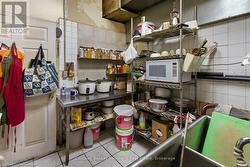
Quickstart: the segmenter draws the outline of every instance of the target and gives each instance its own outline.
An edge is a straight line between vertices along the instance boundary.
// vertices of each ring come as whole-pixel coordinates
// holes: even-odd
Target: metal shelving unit
[[[122,73],[108,74],[106,73],[107,76],[114,77],[127,77],[131,74],[129,73]]]
[[[124,64],[124,61],[122,60],[106,59],[102,59],[92,58],[88,58],[78,57],[78,59],[77,57],[78,61],[89,61],[104,62],[108,62],[113,63]]]
[[[175,59],[179,59],[180,57],[180,55],[170,55],[168,56],[154,57],[139,57],[138,59],[138,56],[135,60],[152,61],[150,60],[160,60]]]
[[[193,33],[195,32],[192,29],[188,28],[182,28],[183,24],[179,24],[181,25],[174,26],[164,30],[152,32],[152,33],[139,37],[135,37],[134,39],[135,43],[137,41],[146,42],[153,41],[158,38],[169,38],[179,36],[180,30],[182,30],[182,35],[194,34]],[[180,37],[182,37],[181,35]]]
[[[197,75],[195,72],[195,76],[193,80],[189,82],[183,82],[182,77],[183,79],[183,67],[184,57],[182,52],[183,44],[183,36],[188,35],[195,35],[196,31],[189,28],[186,28],[184,24],[183,23],[183,15],[182,0],[180,0],[180,24],[176,26],[174,26],[169,29],[164,30],[160,31],[156,31],[150,34],[139,37],[134,37],[134,42],[140,41],[141,42],[147,42],[147,46],[149,46],[149,42],[153,41],[157,39],[167,38],[171,38],[174,37],[179,38],[179,43],[180,55],[175,55],[166,57],[152,58],[147,57],[143,58],[139,58],[139,59],[143,59],[146,61],[150,60],[150,61],[166,59],[181,59],[179,64],[180,74],[179,72],[180,79],[180,83],[161,82],[145,80],[146,81],[134,81],[133,79],[133,93],[134,91],[135,85],[136,83],[153,86],[179,90],[180,102],[180,106],[178,114],[181,115],[183,114],[183,92],[187,85],[188,86],[193,85],[195,88],[195,99],[194,97],[195,105],[195,109],[196,111],[197,99]],[[149,109],[138,105],[138,103],[134,103],[136,107],[145,111],[152,113],[153,112]],[[131,19],[131,32],[133,32],[133,19]],[[184,120],[180,119],[180,127],[182,130],[182,125],[183,121]],[[170,113],[172,112],[166,111]],[[162,116],[161,114],[158,116]]]
[[[148,137],[146,134],[136,129],[134,129],[135,134],[139,135],[140,136],[146,140],[154,144],[155,145],[159,145],[160,143],[155,139],[151,136]]]
[[[103,101],[116,99],[120,98],[124,98],[132,94],[132,92],[128,92],[124,90],[124,91],[115,90],[109,93],[101,93],[95,92],[94,94],[88,95],[78,95],[75,97],[73,99],[67,91],[66,96],[63,96],[57,95],[57,103],[60,108],[60,113],[61,115],[59,120],[59,124],[64,125],[66,128],[65,127],[66,144],[66,151],[65,162],[66,166],[68,165],[69,161],[69,155],[70,147],[69,149],[70,137],[70,131],[74,131],[85,127],[93,125],[98,122],[105,121],[109,119],[112,119],[112,117],[105,117],[103,120],[99,121],[95,121],[87,122],[86,125],[81,126],[76,128],[71,128],[70,119],[71,106],[72,107],[83,106],[87,106],[95,104],[93,103],[98,103]],[[59,136],[59,140],[63,141],[62,140],[63,135],[62,134]],[[70,90],[65,90],[68,91]]]
[[[99,123],[101,123],[114,118],[116,117],[112,114],[107,114],[109,115],[102,114],[104,115],[98,116],[102,118],[101,120],[97,120],[95,119],[91,121],[82,121],[82,125],[74,126],[74,123],[71,123],[70,125],[70,129],[71,131],[75,131],[81,129],[95,125]]]
[[[186,86],[193,85],[195,84],[195,81],[183,82],[182,84],[182,88],[180,83],[163,82],[153,81],[146,80],[142,81],[138,80],[133,82],[136,83],[147,85],[159,87],[173,89],[177,89],[179,90]]]
[[[148,105],[147,102],[137,101],[139,102],[135,102],[135,107],[144,111],[153,115],[154,115],[166,118],[167,119],[173,121],[175,117],[175,116],[179,114],[178,112],[172,109],[168,108],[167,108],[165,112],[159,113],[161,112],[156,112],[152,110],[151,109]]]

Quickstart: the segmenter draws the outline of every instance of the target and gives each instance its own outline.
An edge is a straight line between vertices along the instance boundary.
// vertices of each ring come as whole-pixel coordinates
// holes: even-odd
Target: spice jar
[[[117,91],[118,90],[125,90],[126,88],[126,81],[125,80],[117,79],[115,83]]]
[[[114,53],[116,56],[116,60],[122,60],[121,52],[122,53],[121,51],[116,51],[118,50],[114,51]]]
[[[122,65],[118,65],[116,66],[117,70],[117,73],[123,73],[123,70]]]
[[[101,59],[102,50],[99,48],[98,47],[95,51],[95,58],[97,59]]]
[[[92,58],[92,54],[93,48],[87,48],[87,58],[91,59]]]
[[[83,49],[83,58],[87,58],[87,48],[85,46]]]
[[[112,68],[112,74],[116,74],[117,72],[116,67],[113,63]]]
[[[124,64],[122,67],[122,73],[129,73],[129,65],[128,64]]]
[[[92,59],[95,59],[96,57],[96,49],[94,48],[92,48]]]
[[[110,64],[107,65],[106,73],[108,74],[112,74],[113,70],[112,72],[112,65]]]
[[[78,56],[79,58],[83,58],[84,56],[84,48],[83,47],[79,47],[79,51]]]

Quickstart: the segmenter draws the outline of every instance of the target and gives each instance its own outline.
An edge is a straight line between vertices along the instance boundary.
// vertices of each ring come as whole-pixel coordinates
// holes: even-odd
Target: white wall
[[[198,32],[199,36],[207,37],[210,41],[214,41],[218,43],[218,48],[217,52],[213,58],[208,58],[204,64],[211,64],[232,63],[242,61],[246,54],[250,52],[250,15],[242,17],[219,23],[207,26],[203,28]],[[204,102],[213,102],[217,103],[230,104],[236,107],[250,110],[250,82],[225,81],[209,80],[200,80],[198,84],[199,99]],[[202,72],[203,71],[225,72],[225,74],[238,75],[246,75],[250,76],[250,66],[242,66],[239,64],[236,65],[214,66],[203,68]]]
[[[41,19],[49,21],[55,22],[59,19],[57,18],[63,17],[63,0],[29,0],[29,6],[30,4],[29,11],[31,17],[32,17]]]
[[[118,32],[125,33],[125,25],[121,23],[109,20],[102,17],[102,0],[68,0],[67,7],[67,18],[73,21],[96,27],[104,28],[110,30]]]

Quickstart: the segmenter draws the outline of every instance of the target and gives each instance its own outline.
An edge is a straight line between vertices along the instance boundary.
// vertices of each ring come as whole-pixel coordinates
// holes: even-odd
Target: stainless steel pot
[[[156,89],[155,87],[155,95],[156,97],[165,98],[169,99],[171,96],[171,90],[169,89],[157,87]]]
[[[92,81],[87,78],[85,79],[87,80],[80,80],[78,81],[79,83],[78,87],[79,93],[84,95],[93,94],[95,92],[95,88],[96,84],[95,81]]]
[[[150,99],[149,101],[150,107],[153,111],[158,112],[164,112],[166,108],[166,104],[169,102],[167,100],[157,99]]]
[[[95,117],[94,110],[93,112],[92,108],[89,108],[85,110],[84,115],[84,119],[88,121],[90,121],[94,119]]]
[[[112,81],[108,80],[104,78],[103,80],[98,80],[97,83],[97,91],[101,93],[105,93],[110,92],[112,84]]]

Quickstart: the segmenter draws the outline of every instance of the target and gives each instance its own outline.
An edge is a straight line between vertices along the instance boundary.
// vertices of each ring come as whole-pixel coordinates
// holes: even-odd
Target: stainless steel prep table
[[[58,103],[66,114],[66,122],[65,120],[66,130],[65,132],[66,136],[66,157],[65,164],[68,165],[69,161],[69,144],[70,126],[70,108],[73,107],[77,106],[90,104],[100,102],[102,101],[116,99],[125,97],[132,94],[131,92],[121,91],[116,90],[109,93],[99,93],[95,92],[94,94],[90,95],[77,95],[77,96],[73,98],[72,99],[68,93],[66,96],[62,96],[58,95],[57,97],[57,101]]]

